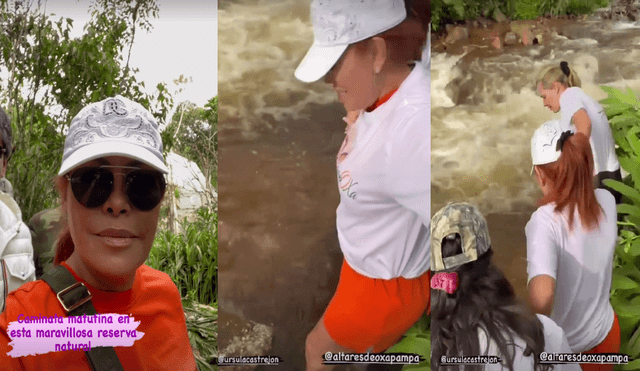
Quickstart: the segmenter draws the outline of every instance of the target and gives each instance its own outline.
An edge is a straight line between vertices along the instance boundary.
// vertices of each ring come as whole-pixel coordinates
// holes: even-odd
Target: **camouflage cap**
[[[431,266],[434,271],[439,271],[451,269],[476,260],[490,248],[490,241],[488,229],[486,221],[475,206],[467,203],[451,203],[439,210],[433,217],[431,221]],[[460,235],[463,253],[454,256],[442,258],[442,242],[445,237],[456,233]]]

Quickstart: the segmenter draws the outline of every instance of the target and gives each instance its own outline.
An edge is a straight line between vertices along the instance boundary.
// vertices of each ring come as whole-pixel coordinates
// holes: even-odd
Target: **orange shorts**
[[[416,323],[419,319],[430,307],[430,270],[419,277],[410,279],[400,277],[388,280],[370,278],[362,275],[353,270],[345,260],[342,266],[339,282],[335,293],[324,314],[324,325],[332,339],[337,343],[356,352],[364,352],[368,351],[381,352],[394,345],[407,330]]]
[[[610,331],[604,340],[600,344],[589,350],[581,353],[590,353],[594,354],[601,353],[619,353],[621,344],[620,328],[617,315],[614,311],[614,322]],[[611,371],[614,369],[614,365],[587,364],[580,364],[583,371]]]

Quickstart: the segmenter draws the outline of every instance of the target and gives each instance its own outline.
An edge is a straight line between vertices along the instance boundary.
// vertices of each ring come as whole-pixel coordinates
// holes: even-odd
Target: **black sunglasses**
[[[84,206],[88,208],[96,208],[102,206],[109,198],[113,190],[114,180],[114,174],[107,169],[113,168],[128,169],[128,173],[118,173],[125,175],[124,187],[127,198],[134,207],[142,211],[148,211],[156,207],[161,201],[165,191],[166,183],[163,174],[158,171],[141,169],[137,167],[104,165],[102,166],[81,168],[66,176],[71,184],[72,191],[77,201]]]

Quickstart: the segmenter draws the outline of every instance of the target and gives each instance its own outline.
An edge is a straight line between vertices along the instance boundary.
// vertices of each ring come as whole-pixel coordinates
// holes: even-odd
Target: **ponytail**
[[[568,87],[581,87],[581,81],[573,69],[569,68],[568,62],[563,61],[558,65],[550,66],[542,70],[539,74],[536,80],[536,89],[541,83],[544,89],[550,89],[555,81]]]
[[[597,227],[602,212],[595,196],[593,184],[593,156],[588,138],[583,133],[578,133],[567,138],[560,144],[561,150],[560,158],[552,163],[537,166],[549,182],[550,186],[549,192],[539,202],[541,206],[552,202],[556,204],[555,211],[560,213],[568,206],[569,228],[573,229],[574,211],[577,209],[583,227],[590,230]]]

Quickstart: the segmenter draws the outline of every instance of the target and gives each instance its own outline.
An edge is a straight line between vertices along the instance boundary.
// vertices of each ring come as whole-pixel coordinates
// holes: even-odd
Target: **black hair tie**
[[[563,73],[568,77],[570,74],[570,70],[567,62],[566,61],[562,61],[560,64],[560,67]]]
[[[556,150],[562,151],[564,144],[568,139],[570,137],[573,135],[574,135],[574,133],[568,130],[564,132],[563,132],[558,140]]]

